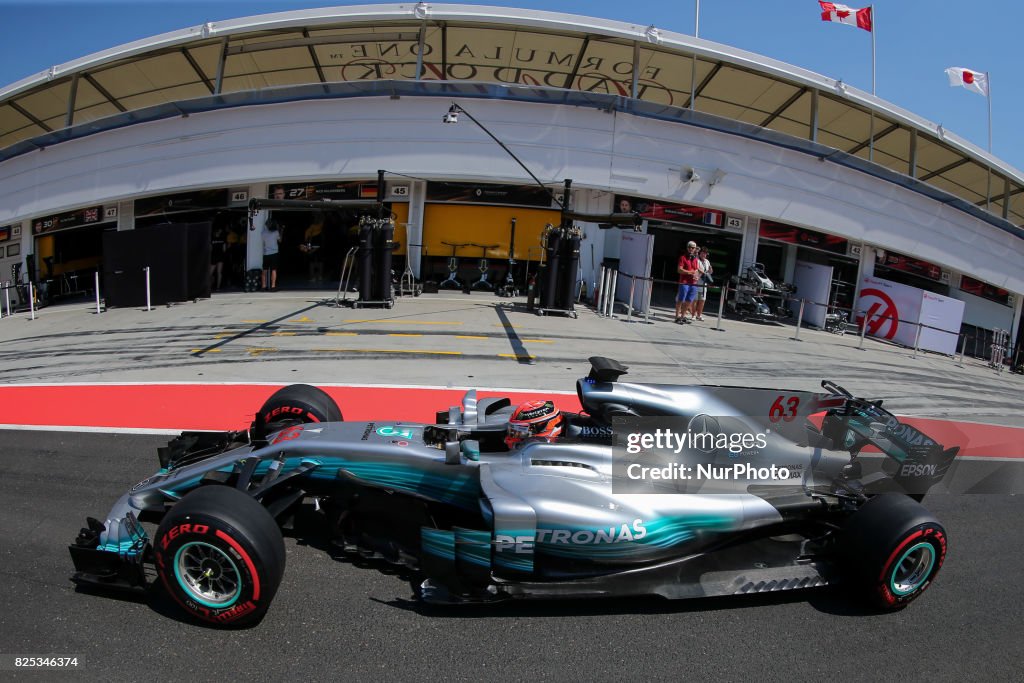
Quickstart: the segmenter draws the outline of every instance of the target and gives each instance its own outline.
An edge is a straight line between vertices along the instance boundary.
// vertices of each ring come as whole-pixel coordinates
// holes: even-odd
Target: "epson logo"
[[[903,464],[900,471],[900,476],[908,476],[912,477],[923,476],[935,476],[936,472],[936,465],[932,464],[927,465],[923,464]]]

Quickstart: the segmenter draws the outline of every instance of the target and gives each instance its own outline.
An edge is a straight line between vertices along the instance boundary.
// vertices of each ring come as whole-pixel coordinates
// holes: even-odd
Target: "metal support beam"
[[[986,210],[991,210],[993,178],[993,172],[991,166],[988,166],[987,171],[986,196],[985,206]]]
[[[21,106],[16,101],[12,100],[5,103],[13,108],[13,109],[36,125],[40,127],[47,132],[51,132],[54,130],[41,120],[36,117]]]
[[[760,125],[762,127],[767,127],[780,116],[801,97],[809,90],[806,88],[802,88],[797,90],[794,94],[768,116]]]
[[[226,60],[228,52],[228,38],[226,37],[222,39],[220,54],[219,56],[214,91],[215,95],[222,93],[223,78]]]
[[[873,137],[875,142],[876,142],[900,128],[899,124],[893,124]],[[849,154],[853,155],[869,146],[870,141],[866,141],[857,145],[848,151]]]
[[[71,79],[69,96],[68,97],[67,108],[64,127],[71,127],[73,124],[79,78],[79,74],[76,73]]]
[[[942,168],[932,172],[920,178],[920,180],[925,181],[959,167],[971,161],[971,158],[964,157]]]
[[[917,129],[911,129],[911,134],[909,146],[909,160],[908,175],[912,178],[917,178],[917,164],[918,142],[918,133]]]
[[[815,88],[812,92],[811,112],[810,121],[810,139],[813,143],[818,141],[819,119],[819,91]]]
[[[423,60],[424,54],[425,36],[427,25],[427,20],[425,15],[419,29],[417,40],[417,54],[416,73],[415,80],[420,82],[423,72]]]
[[[265,51],[314,45],[329,45],[387,41],[392,42],[403,42],[415,39],[417,34],[410,32],[398,32],[396,33],[371,33],[355,35],[309,37],[300,39],[294,38],[259,43],[235,45],[226,50],[226,54],[231,55],[260,52]]]
[[[326,82],[326,80],[322,67],[316,54],[314,46],[311,44],[307,44],[307,49],[311,60],[316,70],[320,82],[322,83]],[[309,29],[303,28],[302,33],[305,39],[309,39],[310,38],[308,30]]]
[[[447,55],[448,51],[447,36],[447,24],[445,23],[441,25],[442,36],[441,37],[442,53],[441,57],[442,77],[441,75],[442,80],[447,80]]]
[[[590,39],[590,35],[584,37],[583,43],[581,46],[575,62],[570,73],[567,76],[563,86],[564,89],[571,89],[576,77],[583,58],[589,45]]]
[[[207,77],[193,57],[187,48],[183,47],[180,51],[197,75],[207,88],[211,94],[214,94],[214,85]]]
[[[639,67],[640,57],[640,45],[637,41],[633,43],[632,72],[631,97],[635,100],[638,96]]]
[[[693,109],[695,105],[695,100],[717,74],[722,67],[722,63],[716,63],[711,70],[705,77],[700,84],[691,94],[690,98],[682,108]]]
[[[127,108],[125,107],[111,94],[91,75],[87,73],[82,73],[81,76],[105,98],[121,112],[127,112]]]

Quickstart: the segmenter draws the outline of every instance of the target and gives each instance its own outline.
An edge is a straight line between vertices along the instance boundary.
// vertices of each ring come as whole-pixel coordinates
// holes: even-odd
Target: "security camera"
[[[696,169],[691,167],[687,167],[682,170],[681,177],[684,182],[694,183],[700,181],[700,176]]]
[[[458,116],[461,111],[457,105],[453,104],[451,106],[442,119],[442,122],[446,124],[454,124],[458,123]]]

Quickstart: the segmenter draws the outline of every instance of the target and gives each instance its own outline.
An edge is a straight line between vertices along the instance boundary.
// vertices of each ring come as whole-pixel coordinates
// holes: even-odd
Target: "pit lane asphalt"
[[[288,566],[275,602],[260,626],[224,632],[185,621],[165,597],[134,601],[77,592],[68,580],[72,567],[66,549],[87,515],[102,517],[121,493],[157,469],[155,448],[167,440],[158,436],[4,431],[0,433],[0,575],[0,654],[77,654],[84,666],[68,678],[91,680],[280,679],[389,680],[553,680],[557,681],[807,679],[1011,680],[1020,676],[1023,597],[1019,571],[1024,562],[1024,498],[1004,496],[931,496],[925,503],[948,528],[951,551],[934,586],[908,609],[895,614],[866,613],[835,590],[673,602],[658,600],[598,600],[435,608],[414,602],[407,582],[399,574],[382,572],[378,563],[336,561],[321,550],[287,537]]]

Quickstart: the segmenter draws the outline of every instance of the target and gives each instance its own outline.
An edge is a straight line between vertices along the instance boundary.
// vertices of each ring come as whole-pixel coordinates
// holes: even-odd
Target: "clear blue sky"
[[[1019,3],[1008,0],[974,0],[962,3],[945,0],[876,0],[877,95],[938,124],[985,149],[988,143],[988,106],[985,97],[949,86],[943,69],[952,65],[990,72],[992,84],[993,153],[1017,169],[1024,169],[1024,137],[1018,131],[1024,104],[1024,56]],[[273,12],[347,3],[226,1],[188,2],[137,0],[130,2],[75,1],[22,3],[0,0],[0,85],[5,85],[54,65],[130,41],[205,22]],[[871,90],[870,33],[851,27],[821,22],[817,0],[701,0],[700,37],[768,56],[848,83],[866,91]],[[627,2],[604,0],[515,0],[508,2],[465,3],[520,7],[588,15],[642,24],[687,34],[694,32],[694,0]],[[868,3],[847,2],[852,7],[863,7]]]

